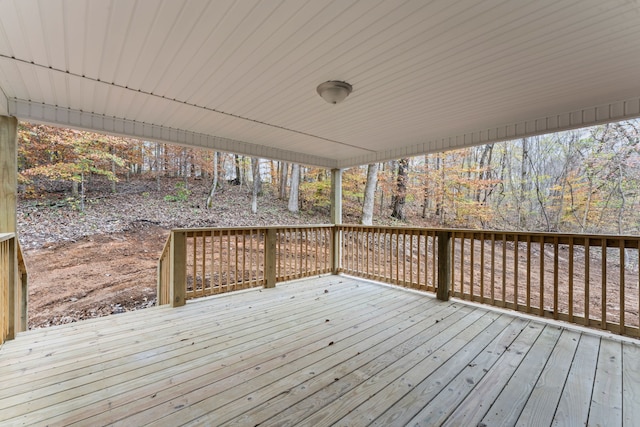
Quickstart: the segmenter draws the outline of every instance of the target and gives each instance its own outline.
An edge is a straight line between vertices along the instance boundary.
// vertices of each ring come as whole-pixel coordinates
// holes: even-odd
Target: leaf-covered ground
[[[78,202],[68,198],[65,192],[51,194],[45,199],[19,201],[18,222],[20,238],[29,272],[29,328],[42,327],[148,307],[155,304],[157,262],[170,228],[182,227],[207,227],[252,226],[284,224],[316,224],[329,222],[328,212],[321,210],[296,214],[288,212],[286,202],[266,194],[259,199],[259,209],[257,215],[250,212],[251,192],[246,186],[226,186],[216,194],[213,209],[204,209],[207,191],[206,183],[202,181],[189,182],[189,195],[186,201],[166,201],[166,196],[175,196],[179,190],[176,186],[177,181],[165,179],[161,191],[156,191],[155,180],[118,183],[118,194],[108,195],[108,183],[95,183],[86,197],[84,213],[80,211]]]

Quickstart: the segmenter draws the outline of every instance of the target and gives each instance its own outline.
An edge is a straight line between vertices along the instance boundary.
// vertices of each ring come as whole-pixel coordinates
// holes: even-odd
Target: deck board
[[[514,425],[581,425],[605,422],[609,425],[631,425],[638,420],[640,388],[639,344],[524,317],[453,300],[443,303],[428,295],[343,276],[326,276],[277,285],[276,289],[257,289],[195,300],[180,308],[161,307],[24,333],[0,347],[0,425],[124,425],[223,425],[228,426],[341,425]]]

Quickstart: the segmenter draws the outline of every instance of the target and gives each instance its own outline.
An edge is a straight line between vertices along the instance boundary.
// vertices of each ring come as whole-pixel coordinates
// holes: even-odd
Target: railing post
[[[339,274],[341,267],[341,253],[342,231],[340,225],[334,225],[332,229],[332,235],[331,258],[331,268],[332,274]]]
[[[186,280],[186,234],[182,231],[171,231],[172,235],[170,247],[170,297],[172,307],[177,307],[185,305]]]
[[[9,260],[8,283],[9,287],[8,292],[8,330],[6,339],[11,340],[15,338],[17,318],[16,309],[18,305],[17,290],[17,270],[18,266],[17,259],[17,236],[15,236],[8,241],[8,245],[9,251],[8,250]]]
[[[23,255],[17,235],[14,240],[15,244],[16,257],[17,261],[17,268],[15,272],[16,284],[16,325],[15,332],[25,332],[28,328],[28,274]]]
[[[158,260],[157,269],[157,279],[156,306],[160,306],[165,302],[163,301],[162,300],[162,290],[163,286],[162,279],[162,269],[163,263],[162,254],[159,261]],[[164,284],[165,287],[168,284]]]
[[[443,301],[448,301],[450,292],[451,278],[451,233],[446,231],[437,231],[438,243],[438,281],[436,293],[437,298]]]
[[[265,235],[265,283],[264,288],[274,288],[276,285],[276,240],[277,228],[267,228]]]

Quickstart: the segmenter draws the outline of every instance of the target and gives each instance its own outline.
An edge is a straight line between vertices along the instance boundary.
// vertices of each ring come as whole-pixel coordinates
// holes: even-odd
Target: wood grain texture
[[[638,345],[558,327],[559,323],[548,324],[455,301],[442,302],[431,296],[345,276],[326,276],[283,283],[271,289],[252,289],[190,301],[178,309],[166,306],[19,334],[0,348],[0,425],[223,425],[228,426],[339,425],[442,425],[513,424],[515,419],[523,425],[583,425],[604,420],[631,426],[638,419],[636,401],[640,391]]]
[[[622,426],[622,372],[620,368],[622,360],[622,343],[606,340],[602,340],[601,342],[589,414],[588,425],[601,426]]]

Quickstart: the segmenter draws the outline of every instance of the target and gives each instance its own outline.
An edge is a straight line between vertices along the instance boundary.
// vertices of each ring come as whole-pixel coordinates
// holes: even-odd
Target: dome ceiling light
[[[341,81],[328,81],[323,83],[322,83],[317,87],[317,91],[320,96],[327,102],[332,104],[336,104],[342,102],[353,90],[352,86],[348,83]]]

